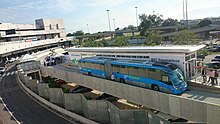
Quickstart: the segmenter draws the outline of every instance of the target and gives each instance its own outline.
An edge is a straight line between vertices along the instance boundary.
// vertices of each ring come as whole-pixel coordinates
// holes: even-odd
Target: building
[[[198,46],[163,46],[143,47],[112,47],[92,48],[70,48],[66,49],[70,54],[72,58],[70,59],[79,59],[84,57],[93,56],[101,56],[113,58],[124,59],[135,59],[142,60],[157,61],[161,61],[175,64],[176,65],[184,72],[184,76],[188,79],[189,79],[195,75],[196,73],[197,60],[196,59],[197,54],[196,52],[201,49],[205,47],[205,45],[200,45]]]
[[[35,21],[35,25],[31,24],[20,24],[4,23],[0,23],[0,56],[2,61],[4,61],[11,58],[12,57],[18,56],[25,53],[32,51],[40,50],[46,48],[60,45],[66,42],[66,35],[64,25],[64,23],[62,19],[38,19],[36,20]]]

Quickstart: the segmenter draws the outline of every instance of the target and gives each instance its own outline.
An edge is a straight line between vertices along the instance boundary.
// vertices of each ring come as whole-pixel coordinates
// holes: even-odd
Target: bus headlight
[[[175,90],[180,90],[180,88],[179,87],[175,87],[174,86]]]

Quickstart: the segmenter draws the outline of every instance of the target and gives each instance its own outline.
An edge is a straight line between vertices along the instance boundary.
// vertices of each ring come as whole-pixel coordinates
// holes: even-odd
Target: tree
[[[143,14],[139,16],[139,18],[141,21],[140,26],[139,24],[138,30],[140,31],[140,35],[143,36],[144,36],[148,28],[149,29],[151,26],[151,21],[149,20],[147,15],[145,14]]]
[[[116,37],[114,42],[113,45],[116,46],[128,46],[128,42],[126,41],[126,37],[124,36],[118,36],[120,37]]]
[[[72,34],[70,33],[68,33],[67,36],[72,36]]]
[[[161,26],[161,25],[163,21],[162,17],[164,16],[160,15],[155,15],[155,14],[147,16],[146,14],[143,14],[139,16],[139,18],[141,21],[140,26],[139,24],[138,30],[140,31],[140,35],[143,36],[145,35],[147,30],[152,27],[156,27]]]
[[[77,31],[76,30],[75,36],[79,36],[84,35],[84,32],[81,30]]]
[[[209,26],[209,24],[213,24],[212,23],[210,20],[206,19],[205,19],[201,21],[197,24],[198,27],[202,27]]]
[[[128,29],[133,30],[134,30],[134,26],[132,25],[128,25]]]
[[[177,19],[167,18],[169,19],[165,19],[162,24],[162,26],[177,26],[178,24],[178,20]]]
[[[163,21],[162,17],[164,16],[157,14],[159,15],[151,14],[153,15],[149,15],[148,18],[151,22],[151,26],[154,27],[156,27],[161,26],[161,25]]]
[[[197,39],[196,34],[187,30],[182,30],[184,31],[180,31],[178,35],[174,36],[172,39],[174,45],[194,45],[199,44],[199,41],[201,41]]]
[[[150,46],[155,45],[159,45],[163,44],[163,41],[161,36],[159,36],[159,32],[155,30],[151,30],[153,31],[147,31],[146,36],[145,40],[146,39],[145,45],[152,45]]]

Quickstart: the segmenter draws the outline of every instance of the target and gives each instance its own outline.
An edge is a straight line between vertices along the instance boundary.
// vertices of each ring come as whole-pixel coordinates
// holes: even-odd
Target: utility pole
[[[89,28],[88,24],[86,24],[87,26],[88,34],[89,32]]]
[[[116,28],[115,27],[115,19],[113,19],[114,25],[114,32]]]
[[[109,31],[111,31],[111,27],[110,20],[109,11],[111,10],[106,10],[108,15],[109,28]]]
[[[183,0],[183,20],[185,20],[185,0]]]
[[[187,0],[186,1],[186,23],[188,28],[188,10],[187,3],[188,5]]]
[[[137,6],[135,7],[136,11],[136,18],[137,28],[138,26],[138,10],[137,12],[138,7]]]

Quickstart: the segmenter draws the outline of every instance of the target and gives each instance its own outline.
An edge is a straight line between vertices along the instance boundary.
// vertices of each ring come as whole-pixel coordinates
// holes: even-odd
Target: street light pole
[[[109,11],[111,10],[106,10],[108,15],[109,27],[110,32],[111,31],[111,27],[110,20]]]
[[[184,1],[186,2],[185,6],[186,4],[186,22],[188,28],[188,7],[187,3],[188,5],[187,1],[188,0]]]
[[[138,13],[137,9],[138,7],[137,6],[135,7],[136,11],[136,18],[137,28],[138,26]]]
[[[113,19],[114,25],[114,31],[116,29],[115,26],[115,19]]]
[[[88,24],[86,24],[87,26],[88,34],[89,32],[89,28]]]

